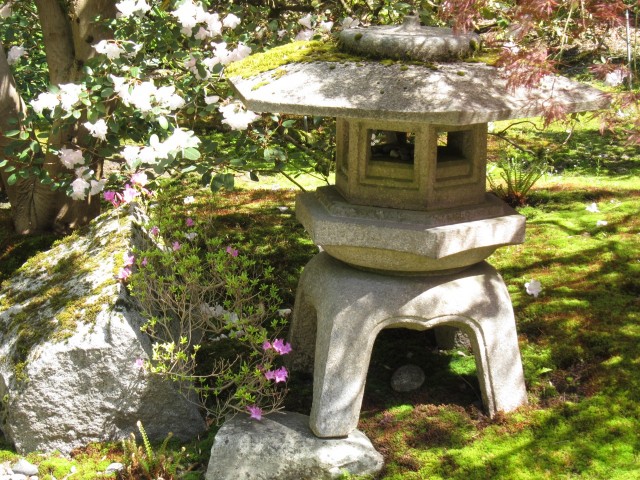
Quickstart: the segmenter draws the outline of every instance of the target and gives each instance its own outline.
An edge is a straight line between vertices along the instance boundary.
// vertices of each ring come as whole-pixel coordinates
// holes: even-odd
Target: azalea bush
[[[194,197],[186,197],[181,210],[170,213],[165,209],[152,210],[152,219],[147,228],[149,240],[147,247],[126,254],[116,278],[127,285],[147,321],[142,330],[152,338],[154,352],[148,362],[139,359],[139,368],[146,368],[153,373],[174,380],[188,398],[199,398],[211,421],[217,422],[230,413],[243,411],[258,419],[265,413],[278,409],[284,397],[288,371],[280,362],[280,357],[290,352],[291,346],[282,339],[282,330],[286,323],[283,312],[279,311],[280,299],[269,267],[262,267],[237,248],[209,235],[206,229],[209,219],[196,217]],[[113,202],[123,202],[144,196],[144,179],[136,178],[138,183],[128,187],[139,194],[115,194]]]
[[[264,8],[249,6],[245,8],[224,2],[210,7],[205,3],[186,0],[147,3],[143,0],[124,0],[115,4],[118,12],[115,19],[100,20],[113,38],[94,43],[95,56],[83,66],[81,77],[75,82],[52,86],[44,92],[24,96],[29,101],[21,127],[4,134],[14,140],[7,149],[8,155],[18,160],[18,164],[3,162],[0,167],[10,168],[9,185],[26,176],[35,176],[55,189],[66,189],[71,197],[78,200],[100,193],[105,186],[100,163],[107,159],[121,165],[122,183],[132,174],[143,170],[154,177],[165,172],[196,171],[213,190],[233,186],[233,171],[250,170],[255,180],[260,172],[275,172],[293,169],[319,172],[328,175],[330,161],[289,155],[287,146],[295,137],[303,144],[309,140],[309,123],[281,118],[276,115],[262,116],[247,110],[233,97],[224,77],[225,66],[269,45],[299,39],[326,36],[334,24],[323,14],[270,20],[264,16]],[[26,73],[34,61],[42,60],[42,51],[32,43],[30,48],[11,36],[2,39],[10,46],[8,55],[20,87],[33,83]],[[54,125],[60,132],[67,126],[79,125],[84,141],[68,142],[60,148],[51,147],[45,134]],[[38,160],[41,153],[55,153],[69,174],[52,178]],[[2,8],[4,21],[16,25],[18,16],[34,18],[35,12],[24,12],[8,2]],[[305,132],[284,138],[297,129]],[[251,129],[251,123],[261,119],[259,125]],[[217,131],[225,133],[222,143]],[[316,168],[319,161],[325,165]]]

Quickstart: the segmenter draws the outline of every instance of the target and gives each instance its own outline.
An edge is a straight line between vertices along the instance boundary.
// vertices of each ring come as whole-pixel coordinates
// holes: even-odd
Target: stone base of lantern
[[[290,334],[293,350],[289,366],[294,370],[313,370],[314,382],[310,427],[316,436],[326,438],[346,436],[357,427],[371,353],[377,335],[383,328],[403,328],[422,330],[440,326],[457,327],[468,335],[473,348],[484,407],[489,415],[510,411],[526,403],[527,399],[511,301],[503,281],[494,268],[483,261],[459,273],[437,276],[403,277],[382,275],[353,268],[323,252],[314,257],[306,266],[299,283]]]

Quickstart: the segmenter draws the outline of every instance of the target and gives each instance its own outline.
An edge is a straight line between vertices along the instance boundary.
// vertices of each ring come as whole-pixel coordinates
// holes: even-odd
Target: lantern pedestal
[[[294,346],[289,366],[295,370],[314,371],[313,403],[310,418],[310,426],[315,435],[325,438],[346,436],[357,427],[371,353],[377,335],[383,328],[403,328],[423,330],[441,326],[453,326],[466,333],[472,344],[484,406],[489,416],[501,411],[508,412],[526,403],[527,399],[512,307],[506,287],[496,270],[483,261],[458,273],[432,276],[389,276],[353,268],[323,252],[314,257],[305,268],[299,283],[289,339]]]

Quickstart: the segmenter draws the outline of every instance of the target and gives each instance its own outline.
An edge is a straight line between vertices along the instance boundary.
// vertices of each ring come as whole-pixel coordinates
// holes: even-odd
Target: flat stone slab
[[[377,270],[420,273],[425,272],[459,269],[483,260],[501,246],[523,243],[525,231],[525,218],[492,194],[487,194],[483,203],[471,206],[445,209],[426,212],[349,204],[333,187],[321,187],[317,191],[299,194],[296,201],[296,216],[304,226],[313,241],[334,257],[352,265]]]
[[[497,68],[478,63],[452,63],[429,66],[397,64],[387,65],[377,62],[358,62],[321,62],[290,64],[249,78],[233,77],[228,79],[247,108],[259,112],[275,112],[291,114],[375,119],[379,118],[391,121],[410,121],[449,125],[467,125],[501,120],[542,116],[551,100],[563,106],[567,113],[604,109],[610,102],[600,90],[558,76],[548,77],[541,87],[533,89],[522,88],[511,90]]]
[[[354,431],[345,438],[337,439],[321,439],[314,436],[309,427],[309,417],[301,414],[289,412],[271,414],[259,421],[250,418],[246,415],[239,415],[224,424],[215,437],[208,468],[205,480],[318,480],[342,478],[345,473],[356,475],[375,475],[383,468],[383,457],[375,450],[367,437],[359,431]]]
[[[350,28],[340,31],[340,41],[344,49],[380,58],[414,59],[422,61],[447,60],[461,59],[470,55],[474,50],[479,48],[481,41],[480,36],[474,33],[457,33],[448,28],[421,26],[417,16],[405,16],[403,24],[395,26],[371,26],[364,28]]]

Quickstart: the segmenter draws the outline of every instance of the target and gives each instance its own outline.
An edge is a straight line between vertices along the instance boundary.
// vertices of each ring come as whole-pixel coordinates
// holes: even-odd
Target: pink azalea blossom
[[[134,265],[135,260],[135,256],[127,253],[125,253],[124,255],[123,253],[124,265],[126,267],[128,267]]]
[[[285,342],[281,339],[276,339],[273,343],[272,347],[276,351],[281,355],[287,354],[287,353],[291,352],[292,348],[290,344]]]
[[[125,203],[129,203],[133,201],[139,194],[139,192],[133,188],[129,184],[125,184],[125,189],[123,193],[123,200]]]
[[[176,251],[180,249],[181,248],[181,244],[177,241],[175,241],[174,243],[173,241],[172,247],[173,251]]]
[[[275,383],[284,382],[286,381],[288,376],[288,372],[286,368],[285,367],[281,367],[280,369],[275,370]]]
[[[117,193],[114,191],[105,191],[103,195],[104,199],[112,204],[113,206],[117,208],[120,204],[121,200],[121,196]]]
[[[275,371],[271,370],[267,370],[264,375],[267,380],[275,380],[276,375]]]
[[[160,227],[154,226],[150,229],[150,234],[154,236],[158,236],[160,231],[159,228]]]
[[[238,250],[231,247],[232,246],[227,246],[226,251],[229,254],[233,257],[237,257],[239,252],[238,251]]]
[[[146,265],[147,267],[148,261],[147,256],[146,258],[145,256],[141,262],[141,266],[145,267]]]
[[[147,184],[148,180],[146,173],[142,172],[138,172],[131,175],[131,181],[133,184],[143,186]]]
[[[186,226],[191,227],[195,224],[194,220],[190,217],[186,219]]]
[[[262,419],[263,411],[260,407],[256,406],[248,406],[247,409],[248,410],[250,414],[250,418],[252,418],[258,421]]]
[[[272,348],[272,344],[267,340],[265,340],[262,345],[262,347],[265,351],[270,349]]]
[[[128,267],[123,267],[119,272],[116,278],[121,281],[124,282],[128,280],[132,273],[131,269]]]

